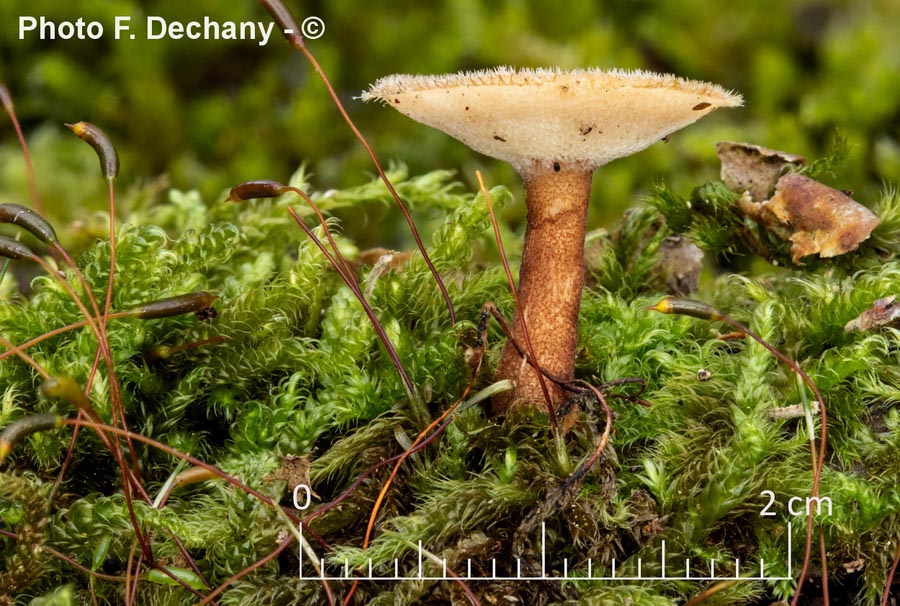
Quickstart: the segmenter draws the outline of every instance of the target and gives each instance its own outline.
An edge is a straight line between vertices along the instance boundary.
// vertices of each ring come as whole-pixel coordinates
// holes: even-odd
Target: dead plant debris
[[[724,141],[716,144],[716,150],[721,162],[721,177],[728,188],[737,193],[749,192],[752,201],[759,202],[768,199],[772,194],[780,177],[790,168],[804,165],[807,161],[801,156],[742,142],[732,142]]]
[[[741,211],[781,239],[792,243],[791,248],[792,261],[797,265],[803,257],[816,254],[823,258],[831,258],[854,250],[869,237],[879,221],[874,213],[854,200],[847,194],[800,174],[791,173],[783,176],[777,182],[775,194],[769,199],[760,203],[753,202],[748,193],[739,200]]]
[[[865,332],[885,326],[896,324],[900,316],[900,304],[895,303],[896,295],[887,296],[876,300],[871,308],[864,311],[856,318],[847,323],[844,328],[846,332]]]

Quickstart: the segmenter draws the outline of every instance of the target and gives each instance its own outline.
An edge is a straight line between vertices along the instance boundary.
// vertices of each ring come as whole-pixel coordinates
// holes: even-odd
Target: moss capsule
[[[288,187],[278,182],[270,180],[253,180],[238,184],[231,189],[225,202],[237,202],[251,199],[268,198],[276,197],[288,191]]]
[[[45,396],[57,398],[67,401],[77,409],[85,412],[93,420],[97,419],[96,414],[86,396],[76,382],[66,377],[51,377],[42,383],[41,390]]]
[[[714,308],[702,302],[688,299],[682,299],[671,297],[665,297],[656,304],[648,307],[645,309],[656,311],[667,314],[676,314],[689,316],[712,321],[722,320],[724,316]]]
[[[18,419],[9,424],[0,434],[0,462],[2,462],[20,440],[32,433],[45,430],[62,427],[65,421],[64,417],[52,414],[35,414]]]
[[[48,221],[32,209],[26,207],[15,203],[5,203],[0,205],[0,222],[8,223],[12,223],[21,227],[43,242],[50,244],[56,243],[58,239],[55,231]]]
[[[218,336],[200,341],[174,346],[160,345],[152,347],[144,352],[144,359],[149,362],[154,362],[166,360],[176,353],[192,348],[210,344],[219,343],[228,339],[223,336]],[[207,310],[202,310],[199,312],[194,312],[199,314]]]
[[[0,256],[18,260],[21,259],[32,259],[36,256],[28,247],[12,238],[5,236],[0,236]]]
[[[303,46],[303,40],[301,30],[288,8],[279,0],[259,0],[260,4],[269,12],[278,27],[290,43],[295,46]]]
[[[151,348],[145,351],[143,355],[144,359],[148,362],[155,362],[167,360],[174,354],[173,347],[162,345]]]
[[[162,299],[144,304],[130,310],[131,315],[143,319],[153,319],[174,316],[189,313],[194,313],[209,309],[218,297],[207,292],[195,292]]]
[[[100,128],[88,122],[82,121],[74,124],[65,124],[69,129],[81,139],[88,143],[95,151],[99,158],[103,175],[107,181],[112,181],[118,176],[119,170],[119,163],[117,151],[110,140]]]

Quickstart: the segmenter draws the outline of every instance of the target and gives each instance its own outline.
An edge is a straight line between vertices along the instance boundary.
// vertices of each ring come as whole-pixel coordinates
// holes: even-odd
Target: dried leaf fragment
[[[876,300],[871,308],[864,311],[856,318],[847,323],[844,328],[846,332],[864,332],[894,323],[900,318],[900,304],[895,304],[896,295],[892,295],[887,297]]]
[[[281,465],[272,473],[262,478],[266,481],[284,480],[291,489],[298,484],[303,484],[311,488],[311,483],[309,474],[310,470],[310,461],[308,457],[288,454],[282,457]],[[313,491],[313,496],[319,497]]]
[[[414,254],[410,251],[404,251],[400,252],[380,247],[360,251],[356,260],[357,265],[368,265],[375,266],[380,264],[387,265],[387,270],[393,270],[401,268]]]
[[[861,242],[867,239],[879,222],[875,214],[842,192],[802,175],[793,173],[782,176],[777,182],[775,194],[764,202],[754,203],[746,193],[738,202],[743,212],[782,239],[791,242],[792,261],[796,264],[805,256],[817,254],[824,259],[844,254],[857,248]]]
[[[716,150],[721,162],[721,178],[728,188],[737,193],[749,192],[752,201],[758,202],[768,199],[775,189],[777,181],[789,167],[805,165],[805,157],[746,143],[725,141],[716,143]]]
[[[782,419],[803,417],[806,413],[803,403],[781,407],[767,408],[766,413],[769,419]],[[809,406],[813,415],[819,414],[820,410],[820,403],[817,401],[812,401]]]

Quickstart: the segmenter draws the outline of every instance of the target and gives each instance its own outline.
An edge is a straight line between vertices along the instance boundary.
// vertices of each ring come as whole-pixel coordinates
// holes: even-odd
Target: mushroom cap
[[[380,79],[360,97],[365,101],[379,100],[418,121],[444,131],[480,153],[506,161],[522,172],[537,164],[548,166],[557,162],[592,170],[610,161],[639,151],[719,107],[733,107],[742,105],[742,97],[717,85],[644,71],[600,70],[515,69],[503,67],[497,69],[437,76],[394,75]]]

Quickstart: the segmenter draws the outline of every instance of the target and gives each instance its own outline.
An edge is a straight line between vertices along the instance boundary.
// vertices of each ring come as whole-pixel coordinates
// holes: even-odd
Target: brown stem
[[[514,327],[514,337],[521,343],[524,339],[522,322],[524,317],[538,366],[568,382],[573,379],[577,344],[578,315],[584,278],[583,260],[585,231],[592,172],[579,167],[561,167],[556,163],[552,168],[544,170],[537,166],[523,173],[526,190],[527,224],[519,280],[521,310],[517,310]],[[537,372],[525,363],[514,346],[508,342],[502,354],[496,378],[514,380],[517,387],[494,398],[493,409],[495,414],[503,414],[512,407],[523,405],[538,406],[543,404],[544,398]],[[564,391],[559,385],[549,384],[551,400],[555,406],[564,400]]]

